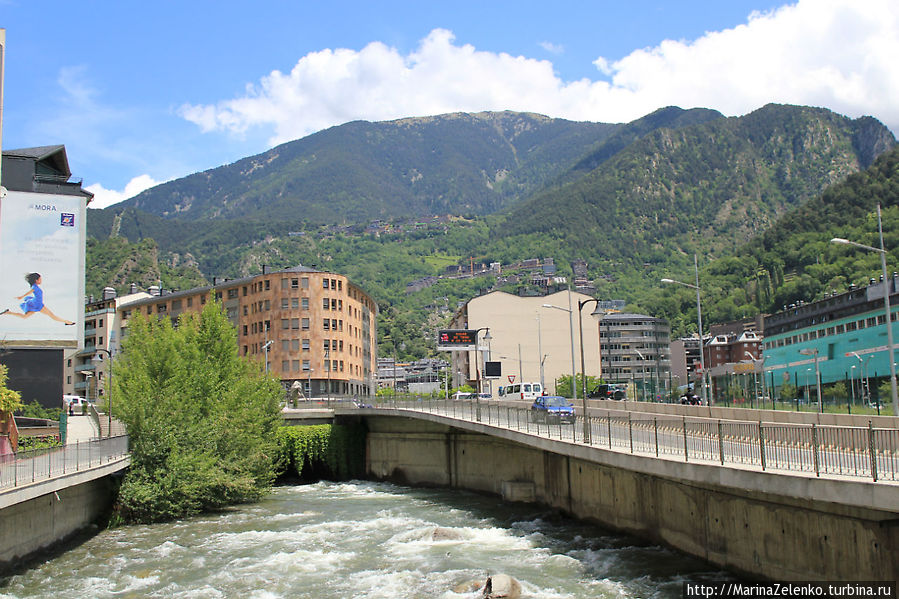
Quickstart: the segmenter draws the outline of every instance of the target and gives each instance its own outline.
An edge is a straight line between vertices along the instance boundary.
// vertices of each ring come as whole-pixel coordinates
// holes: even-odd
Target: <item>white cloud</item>
[[[545,41],[539,44],[541,48],[548,52],[552,54],[560,55],[564,53],[564,46],[560,44],[555,44],[551,42]]]
[[[451,31],[434,30],[407,56],[377,41],[358,51],[343,49],[320,51],[303,56],[289,73],[274,71],[246,89],[246,95],[213,105],[181,106],[180,114],[206,131],[222,130],[239,135],[252,127],[272,127],[272,145],[355,119],[378,120],[458,111],[507,110],[532,111],[563,118],[609,122],[630,121],[665,105],[712,107],[730,115],[743,114],[770,102],[825,106],[848,116],[874,115],[899,132],[899,70],[892,65],[899,54],[899,4],[891,0],[803,0],[767,13],[753,13],[742,26],[707,34],[693,41],[664,41],[655,47],[637,50],[615,62],[599,56],[593,64],[610,79],[563,81],[555,75],[551,61],[480,51],[469,45],[457,45]]]
[[[162,183],[151,178],[149,175],[144,174],[132,179],[126,185],[123,191],[110,190],[106,189],[100,184],[90,185],[84,189],[94,194],[94,199],[90,202],[89,207],[96,209],[105,208],[112,205],[133,197],[143,191],[160,183]]]

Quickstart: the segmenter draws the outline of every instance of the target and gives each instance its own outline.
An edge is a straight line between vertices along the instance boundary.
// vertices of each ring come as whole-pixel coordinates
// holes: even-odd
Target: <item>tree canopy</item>
[[[178,518],[242,502],[256,500],[267,492],[274,478],[277,455],[275,432],[279,422],[279,404],[282,391],[277,380],[263,372],[261,364],[238,357],[236,333],[217,302],[209,301],[200,314],[182,314],[175,327],[169,319],[149,320],[137,314],[128,322],[128,334],[123,341],[123,353],[117,357],[114,368],[113,406],[115,415],[124,422],[130,437],[132,462],[121,487],[116,513],[124,522],[151,522]]]

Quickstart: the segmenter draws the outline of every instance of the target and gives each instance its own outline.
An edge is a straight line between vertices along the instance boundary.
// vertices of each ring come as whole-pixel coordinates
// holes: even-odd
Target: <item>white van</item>
[[[543,389],[541,383],[537,382],[529,383],[515,383],[502,387],[502,397],[509,399],[518,399],[532,401],[543,394]]]
[[[63,395],[63,406],[66,411],[75,415],[81,415],[88,402],[82,397],[74,395]]]

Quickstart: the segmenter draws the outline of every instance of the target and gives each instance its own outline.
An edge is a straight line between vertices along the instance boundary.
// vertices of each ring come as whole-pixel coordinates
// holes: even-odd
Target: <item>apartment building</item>
[[[266,266],[259,275],[236,279],[215,279],[212,286],[174,292],[159,290],[150,297],[131,302],[118,308],[119,338],[126,336],[129,319],[139,312],[148,317],[177,319],[182,313],[200,311],[211,296],[221,302],[228,318],[237,329],[239,355],[263,362],[267,370],[278,376],[286,390],[294,389],[306,397],[334,397],[374,393],[376,386],[376,327],[377,305],[369,295],[343,275],[302,266],[271,272]]]
[[[118,309],[136,301],[152,297],[151,293],[137,290],[136,285],[132,284],[127,295],[117,296],[115,289],[111,287],[104,288],[102,298],[98,300],[92,297],[88,298],[85,304],[83,343],[81,349],[68,352],[64,356],[63,379],[63,392],[67,395],[78,395],[92,401],[102,400],[107,390],[110,363],[107,361],[120,350],[120,345]]]
[[[604,378],[609,382],[630,383],[633,387],[632,393],[639,391],[638,396],[645,400],[658,399],[666,394],[673,383],[671,377],[670,328],[667,322],[663,319],[641,314],[623,313],[612,313],[603,317],[599,324],[602,370]]]

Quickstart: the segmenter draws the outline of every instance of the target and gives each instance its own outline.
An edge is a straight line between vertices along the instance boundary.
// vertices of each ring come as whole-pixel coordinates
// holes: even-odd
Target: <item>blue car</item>
[[[555,423],[568,423],[573,424],[575,420],[575,413],[572,405],[567,398],[559,396],[540,396],[532,403],[530,414],[532,422]]]

